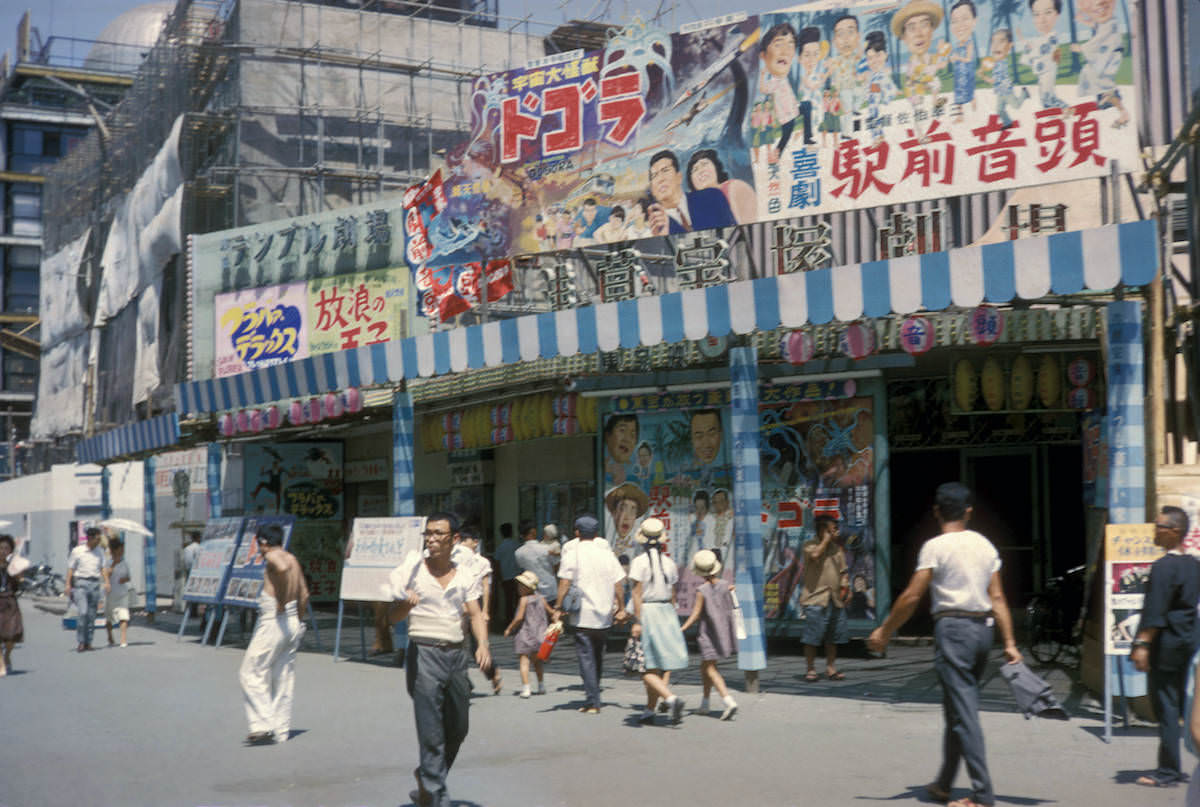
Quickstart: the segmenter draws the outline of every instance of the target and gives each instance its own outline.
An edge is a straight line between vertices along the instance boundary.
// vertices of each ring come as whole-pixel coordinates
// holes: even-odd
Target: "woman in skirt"
[[[647,705],[639,721],[653,722],[657,700],[664,699],[673,724],[678,724],[683,716],[684,700],[671,692],[664,678],[664,671],[686,669],[688,659],[686,646],[676,613],[675,588],[678,581],[678,569],[672,559],[662,554],[659,547],[665,525],[657,518],[646,518],[636,536],[637,542],[645,547],[645,551],[632,561],[629,576],[634,582],[633,595],[635,622],[631,635],[642,640],[646,667],[642,676],[647,695]]]
[[[9,574],[9,565],[15,558],[15,540],[11,535],[3,534],[0,538],[0,645],[2,652],[0,659],[0,676],[5,676],[11,664],[11,655],[14,645],[23,640],[23,622],[17,600],[20,584],[20,574]]]

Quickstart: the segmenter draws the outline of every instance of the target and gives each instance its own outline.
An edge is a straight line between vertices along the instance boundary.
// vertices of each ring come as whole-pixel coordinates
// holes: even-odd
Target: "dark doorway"
[[[1040,560],[1035,554],[1035,548],[1040,546],[1036,502],[1037,480],[1034,448],[968,451],[965,456],[966,483],[973,491],[975,500],[974,515],[969,527],[984,535],[996,546],[1002,561],[1001,575],[1009,605],[1015,609],[1023,606],[1034,589],[1034,582],[1038,575]]]
[[[892,601],[903,590],[914,573],[920,549],[923,543],[941,532],[932,512],[935,492],[938,484],[961,479],[961,452],[956,449],[896,452],[890,458],[891,524],[892,559],[891,574]],[[933,631],[927,596],[902,631],[906,635],[928,635]]]

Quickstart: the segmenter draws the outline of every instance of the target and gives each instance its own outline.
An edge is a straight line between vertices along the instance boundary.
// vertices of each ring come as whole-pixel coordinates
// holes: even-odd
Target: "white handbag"
[[[735,592],[731,590],[730,594],[733,602],[732,615],[735,635],[738,640],[744,640],[748,637],[745,625],[744,616]]]

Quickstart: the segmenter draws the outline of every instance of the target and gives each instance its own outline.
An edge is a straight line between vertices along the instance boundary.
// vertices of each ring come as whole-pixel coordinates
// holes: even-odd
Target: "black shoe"
[[[274,732],[268,731],[251,732],[245,739],[245,744],[253,746],[275,744]]]

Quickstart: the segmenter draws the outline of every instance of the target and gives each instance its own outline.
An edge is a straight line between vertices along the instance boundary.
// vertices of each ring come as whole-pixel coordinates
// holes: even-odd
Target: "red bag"
[[[548,627],[544,635],[543,639],[536,656],[542,661],[548,661],[551,654],[563,630],[562,621],[556,621]]]

